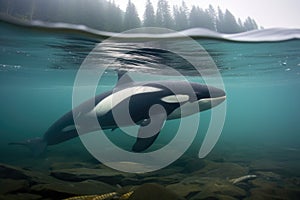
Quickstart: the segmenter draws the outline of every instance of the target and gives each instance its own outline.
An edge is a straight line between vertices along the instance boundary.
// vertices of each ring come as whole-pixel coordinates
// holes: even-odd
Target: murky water
[[[116,189],[115,185],[132,186],[150,182],[161,184],[186,199],[222,199],[221,195],[238,199],[262,197],[266,199],[296,199],[300,192],[300,142],[299,138],[300,128],[300,49],[299,30],[267,30],[234,36],[218,35],[201,37],[201,33],[190,32],[194,42],[202,46],[212,58],[222,77],[227,97],[227,109],[224,127],[215,148],[203,159],[198,159],[198,153],[210,121],[211,111],[201,112],[199,126],[196,136],[190,148],[180,159],[168,167],[149,174],[137,175],[127,174],[117,179],[115,174],[110,174],[108,181],[95,172],[86,177],[78,175],[83,168],[107,170],[88,152],[78,138],[56,145],[50,146],[40,157],[33,157],[29,149],[22,146],[9,146],[9,142],[19,141],[42,136],[52,123],[72,108],[72,93],[76,75],[83,61],[96,46],[102,43],[102,51],[96,56],[115,60],[104,73],[97,88],[97,94],[113,88],[117,82],[117,74],[115,70],[120,68],[129,71],[136,81],[175,80],[179,79],[173,72],[178,72],[190,81],[202,83],[205,76],[212,81],[215,75],[206,61],[198,64],[203,73],[202,77],[189,62],[171,51],[145,48],[143,43],[132,38],[123,38],[119,40],[107,40],[108,36],[74,29],[58,29],[29,27],[1,22],[0,49],[0,94],[1,102],[0,131],[1,173],[25,173],[18,168],[27,169],[26,173],[33,172],[49,175],[52,179],[46,178],[35,179],[29,176],[25,179],[27,186],[4,191],[2,195],[33,194],[40,198],[60,198],[95,192],[87,191],[82,187],[82,192],[73,192],[48,186],[58,181],[67,184],[74,181],[78,184],[85,180],[91,179],[107,183]],[[171,34],[162,38],[148,37],[147,42],[167,41],[175,52],[184,52],[193,58],[195,52],[186,44],[186,39]],[[181,120],[173,120],[166,123],[154,144],[158,149],[172,140]],[[106,134],[116,144],[128,150],[132,145],[133,140],[124,136],[120,130],[107,130]],[[230,179],[241,177],[250,174],[256,175],[256,179],[242,181],[238,184],[231,184]],[[23,178],[18,175],[1,175],[1,180],[11,179],[15,181]],[[213,183],[230,187],[226,192],[223,187],[208,190]],[[63,169],[77,169],[78,173],[72,172],[58,173]],[[98,195],[105,193],[112,190],[98,191]],[[7,165],[15,166],[19,169],[15,171]],[[129,167],[134,167],[132,163],[127,163]],[[102,68],[101,63],[95,67]],[[278,192],[269,192],[274,189]],[[37,185],[42,189],[37,189]]]

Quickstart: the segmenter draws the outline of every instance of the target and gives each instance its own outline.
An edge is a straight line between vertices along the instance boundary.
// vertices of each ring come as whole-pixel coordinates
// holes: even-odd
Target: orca
[[[127,73],[119,73],[117,83],[113,90],[102,93],[76,107],[62,116],[49,127],[42,137],[31,139],[25,141],[9,143],[15,145],[24,145],[31,149],[34,154],[39,155],[45,150],[48,145],[53,145],[58,144],[76,137],[80,134],[99,130],[99,126],[97,127],[87,124],[82,126],[75,123],[74,116],[88,122],[90,117],[96,117],[102,130],[109,129],[113,130],[120,127],[131,126],[136,125],[140,126],[138,132],[135,143],[132,147],[132,152],[143,152],[153,144],[167,120],[177,119],[183,117],[195,114],[202,111],[207,110],[220,104],[226,99],[226,95],[223,90],[210,86],[193,82],[181,81],[160,81],[138,82],[133,81]],[[122,113],[125,109],[124,116],[120,115],[116,121],[116,113]],[[195,105],[200,109],[195,109]]]

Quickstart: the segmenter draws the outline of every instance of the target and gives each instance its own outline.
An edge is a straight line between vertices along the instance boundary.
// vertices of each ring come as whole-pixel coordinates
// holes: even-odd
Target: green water
[[[227,110],[225,124],[218,142],[207,158],[216,159],[221,158],[228,161],[247,164],[257,160],[266,160],[266,162],[281,162],[282,172],[294,177],[299,177],[300,167],[300,122],[300,40],[294,39],[285,41],[261,42],[233,42],[226,40],[199,38],[194,39],[204,47],[214,60],[222,76],[227,96]],[[53,146],[49,146],[42,157],[34,158],[29,150],[20,146],[8,146],[9,142],[18,141],[41,136],[52,123],[72,108],[72,94],[75,77],[78,69],[84,59],[95,46],[102,41],[105,37],[90,37],[77,33],[37,30],[30,28],[4,23],[0,23],[0,112],[0,162],[23,167],[36,168],[43,168],[46,160],[52,160],[85,162],[96,161],[86,150],[78,138]],[[200,114],[201,118],[196,138],[186,155],[196,159],[210,118],[210,110]],[[103,76],[98,88],[99,93],[112,89],[117,81],[117,74],[112,70]],[[171,140],[178,121],[167,122],[158,139],[158,143]],[[177,61],[172,64],[172,57],[168,57],[170,68],[174,63],[174,68],[183,73],[187,72],[187,78],[194,81],[201,81],[196,77],[190,75],[191,71],[182,67],[187,64],[173,58]],[[144,80],[151,80],[151,73],[139,73],[139,62],[133,64],[137,79]],[[116,46],[113,52],[118,52],[120,47]],[[155,77],[159,76],[156,69]],[[151,55],[147,59],[151,62]],[[162,75],[159,79],[165,79]],[[114,48],[114,44],[109,48]]]

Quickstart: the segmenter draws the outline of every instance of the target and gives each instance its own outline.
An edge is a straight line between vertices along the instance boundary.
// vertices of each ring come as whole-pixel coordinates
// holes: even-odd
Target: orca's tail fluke
[[[11,145],[21,145],[25,146],[31,150],[34,156],[38,156],[42,154],[45,150],[47,146],[47,142],[41,138],[32,138],[34,139],[29,139],[24,141],[16,142],[12,142],[8,144]]]

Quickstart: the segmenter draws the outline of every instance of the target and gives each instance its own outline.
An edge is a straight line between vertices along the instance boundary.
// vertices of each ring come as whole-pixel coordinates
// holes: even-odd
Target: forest
[[[228,10],[223,11],[220,7],[215,8],[211,5],[205,9],[198,6],[193,6],[190,10],[184,1],[178,6],[171,7],[167,0],[158,0],[156,11],[151,0],[147,0],[145,7],[143,16],[139,17],[136,6],[129,0],[125,11],[121,10],[113,1],[101,0],[74,0],[70,1],[64,0],[0,0],[0,10],[1,16],[7,16],[27,21],[38,20],[49,22],[63,22],[67,23],[85,25],[89,27],[103,31],[116,32],[120,32],[134,28],[145,27],[162,27],[177,30],[183,30],[191,28],[204,28],[223,33],[236,33],[259,29],[256,21],[249,16],[244,22],[239,17],[238,19]]]

